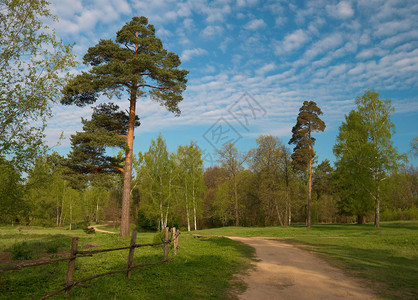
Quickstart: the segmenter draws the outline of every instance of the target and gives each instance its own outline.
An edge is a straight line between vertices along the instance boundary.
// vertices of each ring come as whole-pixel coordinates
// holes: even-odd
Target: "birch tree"
[[[201,210],[202,196],[204,188],[203,175],[203,162],[200,151],[196,144],[192,141],[189,145],[183,146],[179,145],[176,155],[177,163],[180,169],[179,182],[183,191],[182,195],[184,198],[183,202],[185,207],[188,231],[191,231],[191,215],[193,212],[193,220],[194,230],[197,230],[197,222],[199,211]]]
[[[54,19],[49,10],[49,2],[45,0],[1,0],[0,5],[0,156],[7,156],[12,159],[14,164],[19,167],[27,170],[44,148],[44,131],[47,120],[51,115],[51,104],[59,100],[59,91],[65,83],[65,77],[60,75],[74,65],[74,57],[71,52],[71,46],[63,44],[57,40],[52,29],[44,25],[42,19]]]
[[[233,196],[234,202],[234,206],[235,226],[239,226],[239,213],[240,209],[238,193],[238,181],[237,176],[239,172],[243,170],[243,165],[247,158],[247,157],[238,151],[235,146],[231,143],[227,143],[219,150],[217,150],[218,157],[218,161],[221,163],[221,167],[225,169],[226,173],[228,179],[232,185]]]
[[[148,215],[149,218],[157,218],[159,221],[159,228],[162,229],[167,226],[170,214],[174,205],[173,201],[176,175],[174,163],[174,159],[171,159],[166,147],[165,141],[160,134],[156,141],[152,140],[149,150],[143,155],[139,155],[142,159],[142,165],[140,169],[141,190],[143,195],[143,203],[141,207]]]
[[[395,128],[390,118],[391,114],[394,110],[390,100],[381,100],[378,93],[373,90],[366,90],[363,96],[356,98],[357,109],[353,111],[346,117],[346,121],[341,125],[340,130],[334,150],[337,157],[337,165],[340,169],[349,168],[355,169],[358,175],[357,178],[363,178],[356,187],[361,189],[365,192],[373,199],[374,203],[375,218],[374,223],[375,227],[380,227],[380,215],[381,185],[391,172],[397,169],[400,163],[406,156],[400,155],[394,146],[391,138]]]

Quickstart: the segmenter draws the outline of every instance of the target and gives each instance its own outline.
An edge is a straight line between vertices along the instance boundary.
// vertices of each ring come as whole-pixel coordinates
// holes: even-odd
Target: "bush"
[[[155,234],[153,239],[153,243],[160,243],[164,242],[164,231],[159,231],[161,232],[158,232]]]
[[[141,209],[138,210],[137,226],[137,230],[140,231],[156,231],[157,229],[157,223],[149,219]]]
[[[29,246],[27,242],[21,242],[23,243],[18,243],[13,245],[11,249],[12,257],[13,260],[29,260],[34,258],[34,254],[32,250],[32,247]]]
[[[83,223],[83,231],[88,234],[94,234],[96,233],[94,228],[90,227],[90,221],[88,217],[87,217]]]

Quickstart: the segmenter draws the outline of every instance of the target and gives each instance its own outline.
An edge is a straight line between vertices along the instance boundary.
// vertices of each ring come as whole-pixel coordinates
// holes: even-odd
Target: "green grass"
[[[91,281],[92,287],[75,287],[72,291],[71,298],[78,299],[234,299],[237,291],[242,291],[246,288],[243,283],[235,278],[234,274],[243,272],[249,268],[254,251],[251,247],[220,237],[196,239],[190,234],[182,233],[179,241],[180,247],[179,252],[172,262],[146,267],[142,269],[132,271],[131,279],[127,279],[124,273],[97,278]],[[58,252],[62,251],[62,244],[66,245],[65,249],[69,251],[71,236],[79,236],[79,248],[88,243],[93,243],[101,245],[94,249],[119,247],[129,245],[130,238],[122,238],[115,235],[100,233],[93,235],[87,235],[81,229],[72,231],[54,228],[48,229],[20,229],[9,227],[0,227],[0,251],[9,251],[15,246],[24,242],[34,250],[35,257],[46,252],[50,248],[56,248]],[[68,262],[58,262],[50,265],[26,268],[20,271],[12,271],[0,274],[0,299],[37,299],[55,290],[63,287]],[[92,257],[80,258],[76,260],[75,280],[101,273],[126,268],[128,250],[99,254]],[[134,264],[157,261],[162,259],[162,248],[145,247],[136,249],[135,253]],[[137,243],[152,243],[155,233],[138,233]],[[54,299],[68,299],[63,292]],[[51,253],[51,258],[56,257],[57,253]]]
[[[303,226],[294,226],[287,228],[274,227],[258,228],[242,228],[232,227],[199,231],[198,233],[204,235],[246,236],[248,237],[255,236],[276,237],[281,238],[285,241],[318,253],[332,264],[345,270],[348,275],[362,278],[367,281],[370,285],[381,297],[389,299],[418,299],[418,222],[386,222],[381,224],[381,228],[375,228],[373,224],[359,225],[337,225],[333,224],[327,225],[314,225],[310,230]]]
[[[193,232],[203,235],[238,236],[254,236],[277,237],[286,242],[314,251],[334,265],[346,271],[348,275],[363,278],[381,297],[389,299],[418,299],[418,222],[384,222],[381,228],[374,228],[372,224],[362,225],[314,225],[310,230],[300,224],[287,228],[274,227],[256,228],[243,228],[231,227]],[[250,266],[253,249],[240,243],[221,237],[195,239],[192,234],[183,232],[180,237],[179,255],[171,263],[148,267],[133,271],[131,279],[127,280],[124,274],[117,274],[91,280],[92,287],[74,287],[71,298],[78,299],[233,299],[237,293],[245,289],[245,284],[234,278],[234,274],[246,271]],[[88,243],[100,244],[99,248],[111,248],[129,245],[129,238],[121,238],[116,235],[100,233],[87,235],[81,229],[70,231],[58,228],[34,228],[0,227],[0,251],[11,251],[25,241],[35,258],[46,253],[54,258],[63,250],[69,251],[71,236],[79,236],[79,248]],[[0,274],[0,299],[34,299],[39,298],[63,286],[68,262],[62,262],[51,265],[30,268]],[[75,280],[96,274],[125,268],[128,251],[118,251],[109,253],[98,254],[92,258],[78,258],[76,264]],[[136,249],[134,264],[162,260],[162,248],[146,248]],[[152,243],[155,233],[139,233],[137,243]],[[65,294],[61,294],[55,299],[66,299]]]

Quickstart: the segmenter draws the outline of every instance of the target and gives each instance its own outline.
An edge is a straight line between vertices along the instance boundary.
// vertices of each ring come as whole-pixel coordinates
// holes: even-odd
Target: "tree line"
[[[377,164],[371,160],[376,156],[373,139],[366,141],[365,133],[369,125],[358,114],[359,107],[349,113],[342,124],[334,149],[337,159],[333,167],[329,160],[313,163],[310,176],[308,167],[295,159],[297,149],[292,152],[283,140],[269,135],[260,135],[256,140],[256,147],[245,153],[241,152],[230,142],[217,151],[218,164],[204,169],[201,151],[193,141],[186,145],[180,145],[175,153],[169,153],[164,139],[161,134],[151,143],[148,151],[133,156],[133,174],[130,195],[130,219],[144,230],[156,230],[170,225],[187,230],[224,226],[288,226],[294,223],[308,223],[310,211],[312,223],[357,222],[361,224],[368,220],[376,220],[376,197],[379,197],[379,220],[408,220],[418,218],[418,169],[395,160],[391,166],[395,169],[380,167],[379,175],[386,179],[381,181],[371,167]],[[39,157],[25,180],[18,169],[5,159],[1,159],[1,223],[19,222],[32,225],[65,226],[75,227],[79,222],[108,220],[119,224],[121,218],[123,173],[115,166],[123,162],[123,150],[116,156],[105,156],[104,145],[97,142],[104,139],[109,132],[96,130],[97,134],[87,131],[116,119],[108,117],[116,108],[109,110],[101,106],[92,113],[92,120],[82,120],[86,131],[78,132],[72,136],[72,150],[66,158],[55,153]],[[368,101],[380,101],[376,92],[366,91],[365,95]],[[382,161],[387,162],[392,157],[380,155]],[[359,116],[354,123],[350,120],[353,115]],[[354,126],[353,133],[346,127]],[[368,98],[372,94],[377,97]]]
[[[51,17],[46,0],[23,0],[0,2],[0,78],[0,170],[1,222],[12,223],[17,221],[29,224],[72,226],[84,221],[114,220],[121,223],[121,236],[129,235],[129,223],[134,220],[145,229],[163,228],[170,223],[190,230],[205,227],[233,225],[258,226],[276,225],[287,226],[294,222],[305,223],[347,221],[354,216],[360,224],[372,215],[378,228],[381,218],[416,218],[417,196],[416,168],[405,166],[406,156],[398,153],[392,142],[394,126],[390,119],[393,109],[390,100],[381,100],[377,92],[369,90],[356,99],[357,108],[351,111],[342,122],[334,149],[337,160],[332,168],[330,161],[316,162],[314,133],[325,130],[325,124],[320,118],[322,111],[314,101],[305,101],[299,111],[290,141],[285,142],[277,137],[260,135],[256,141],[258,146],[246,153],[240,153],[233,144],[226,144],[217,151],[218,165],[204,169],[200,150],[192,140],[189,145],[180,145],[175,153],[169,153],[162,135],[153,140],[147,152],[135,154],[133,147],[134,131],[141,124],[136,112],[136,103],[141,96],[156,101],[177,116],[181,113],[179,106],[186,86],[188,70],[180,69],[181,60],[175,53],[167,51],[155,34],[155,29],[145,17],[134,17],[117,32],[115,40],[100,40],[98,44],[89,48],[83,59],[88,68],[76,76],[60,75],[75,66],[72,46],[58,42],[50,29],[44,27],[40,20]],[[129,111],[124,111],[110,101],[94,107],[91,119],[82,119],[83,129],[71,136],[71,152],[65,157],[46,151],[44,131],[52,103],[82,106],[93,104],[104,97],[129,100]],[[417,142],[415,138],[411,146],[416,156]],[[111,148],[120,150],[118,155],[109,155]],[[286,144],[294,144],[294,149],[287,148]]]

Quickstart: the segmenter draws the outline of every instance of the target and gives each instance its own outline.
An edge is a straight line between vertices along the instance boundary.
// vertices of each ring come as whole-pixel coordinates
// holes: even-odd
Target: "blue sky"
[[[52,0],[51,11],[60,18],[60,23],[52,24],[58,37],[67,43],[76,42],[74,50],[80,60],[87,50],[101,39],[114,39],[117,31],[134,16],[146,16],[155,28],[166,49],[178,54],[182,61],[181,67],[189,70],[188,87],[180,104],[182,116],[176,117],[146,97],[138,102],[137,109],[142,125],[135,131],[134,152],[147,151],[151,141],[161,132],[166,140],[169,151],[175,151],[177,146],[194,140],[205,154],[205,166],[215,163],[214,149],[221,147],[224,142],[233,141],[239,150],[246,151],[256,146],[255,139],[261,134],[271,134],[280,138],[287,144],[300,107],[304,100],[314,100],[324,113],[322,117],[327,126],[325,132],[316,134],[317,141],[315,148],[320,162],[326,158],[335,161],[332,149],[345,114],[355,107],[354,99],[368,89],[375,89],[383,99],[391,99],[396,111],[391,117],[397,129],[392,141],[402,154],[410,150],[409,144],[418,133],[418,2],[404,0],[313,1],[203,0],[184,0],[180,1],[160,0],[147,1],[131,0],[98,0],[94,1],[76,0]],[[55,105],[53,109],[54,117],[47,125],[48,144],[55,145],[62,130],[66,138],[60,146],[53,148],[64,155],[70,151],[69,136],[81,128],[81,117],[90,118],[92,108]],[[122,108],[128,108],[128,100],[115,101]],[[86,67],[81,65],[72,73],[76,74]],[[410,162],[417,165],[416,159]]]

